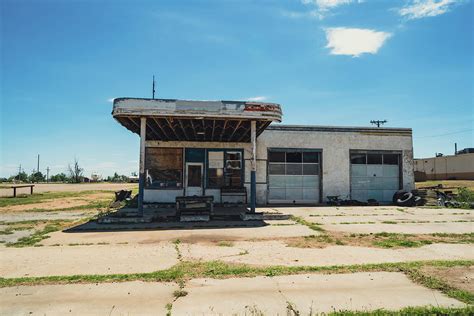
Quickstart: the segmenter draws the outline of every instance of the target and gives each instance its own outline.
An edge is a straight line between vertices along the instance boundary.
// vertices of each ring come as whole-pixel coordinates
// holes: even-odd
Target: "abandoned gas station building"
[[[118,122],[131,131],[141,136],[140,149],[140,192],[139,203],[174,203],[178,196],[213,196],[214,203],[231,202],[236,199],[248,200],[253,210],[255,205],[280,204],[317,204],[326,202],[328,196],[364,201],[372,199],[382,202],[391,201],[394,192],[401,189],[414,190],[412,130],[407,128],[301,126],[274,124],[282,121],[281,105],[270,103],[231,101],[187,101],[163,99],[117,98],[114,102],[112,115]],[[242,196],[223,193],[232,192],[232,188],[242,188],[246,194]]]

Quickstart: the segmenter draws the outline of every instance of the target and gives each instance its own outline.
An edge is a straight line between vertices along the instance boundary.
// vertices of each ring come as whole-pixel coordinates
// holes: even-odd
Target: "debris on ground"
[[[410,207],[415,206],[446,207],[461,208],[474,208],[474,192],[466,188],[459,188],[457,195],[451,190],[444,190],[443,186],[441,185],[430,187],[426,187],[410,191],[410,192],[401,190],[396,192],[393,197],[393,203],[398,206]]]

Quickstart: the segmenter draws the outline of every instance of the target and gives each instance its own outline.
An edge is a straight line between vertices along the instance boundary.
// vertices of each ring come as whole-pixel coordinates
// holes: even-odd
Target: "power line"
[[[464,130],[453,132],[446,133],[434,135],[421,136],[415,137],[413,138],[423,138],[438,137],[451,135],[463,133],[471,131],[473,131],[474,129],[467,129],[465,130]]]

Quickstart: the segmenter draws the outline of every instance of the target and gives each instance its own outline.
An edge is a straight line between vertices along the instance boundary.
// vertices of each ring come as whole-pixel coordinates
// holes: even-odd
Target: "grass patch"
[[[104,209],[108,208],[111,202],[110,198],[106,200],[104,199],[100,199],[102,200],[93,201],[89,203],[84,205],[74,206],[73,207],[49,209],[37,208],[22,210],[22,212],[60,212],[78,210],[76,211],[85,210],[91,210]]]
[[[380,223],[385,224],[397,224],[397,222],[393,221],[383,221]]]
[[[15,242],[10,243],[6,243],[6,247],[23,247],[38,246],[37,244],[41,241],[45,239],[49,238],[48,234],[63,229],[69,225],[70,225],[72,221],[62,220],[56,220],[52,221],[38,221],[35,223],[45,223],[46,225],[41,229],[36,231],[32,234],[28,236],[20,238]],[[24,222],[16,222],[16,224]]]
[[[79,197],[93,194],[98,193],[111,193],[110,191],[98,190],[88,190],[90,191],[70,192],[51,192],[35,193],[32,195],[13,197],[0,197],[0,207],[4,207],[9,206],[30,204],[42,202],[46,200],[50,200],[62,198]]]
[[[444,281],[435,277],[424,274],[418,269],[411,267],[405,267],[402,271],[413,281],[431,289],[437,290],[451,297],[468,304],[474,304],[474,294],[467,291],[461,290],[453,287]]]
[[[425,306],[423,307],[407,307],[397,311],[386,310],[384,309],[380,309],[372,311],[337,311],[331,312],[326,315],[331,316],[394,316],[415,316],[419,315],[442,316],[465,316],[474,314],[474,306],[468,306],[460,308],[448,308],[429,306]]]
[[[188,292],[184,290],[180,289],[179,290],[175,290],[173,293],[174,298],[177,299],[181,297],[185,297],[187,294],[188,296]]]
[[[324,230],[319,223],[315,223],[309,222],[304,219],[301,217],[296,216],[292,215],[290,218],[294,221],[302,225],[304,225],[311,229],[315,231],[324,232]]]
[[[378,247],[387,248],[396,248],[394,247],[403,248],[407,248],[420,247],[428,244],[432,244],[432,242],[427,240],[417,241],[404,239],[396,238],[390,238],[380,241],[374,241],[373,244],[374,245]]]
[[[355,224],[375,224],[377,223],[372,221],[369,221],[365,222],[348,222],[332,223],[335,224],[340,224],[344,225]]]
[[[218,246],[223,247],[233,247],[234,245],[234,243],[230,241],[219,241],[217,244]]]
[[[147,273],[118,274],[102,275],[83,275],[61,276],[30,277],[8,278],[0,278],[0,287],[8,287],[22,285],[63,284],[75,283],[118,282],[137,281],[178,282],[181,280],[195,278],[213,278],[218,279],[232,277],[244,277],[267,276],[288,275],[306,273],[337,273],[374,272],[379,271],[404,272],[429,266],[432,267],[442,267],[446,268],[460,266],[470,266],[474,265],[474,260],[455,260],[451,261],[436,260],[432,261],[421,261],[392,263],[345,265],[325,266],[275,266],[261,267],[242,264],[232,264],[219,261],[183,261],[168,269]]]

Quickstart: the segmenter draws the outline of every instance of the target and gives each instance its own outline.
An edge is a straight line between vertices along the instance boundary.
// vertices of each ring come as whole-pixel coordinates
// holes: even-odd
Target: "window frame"
[[[147,179],[145,179],[144,189],[149,190],[183,190],[185,184],[184,181],[184,148],[176,147],[159,147],[151,146],[145,148],[145,175],[149,169],[146,164],[148,154],[147,151],[150,150],[156,149],[163,150],[177,150],[180,152],[181,158],[181,168],[179,169],[158,169],[161,170],[180,170],[180,178],[177,182],[181,183],[181,186],[163,186],[165,187],[149,186],[147,183]]]

